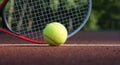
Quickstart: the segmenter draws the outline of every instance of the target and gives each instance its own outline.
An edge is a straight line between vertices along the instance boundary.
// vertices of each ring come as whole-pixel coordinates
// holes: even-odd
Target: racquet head
[[[55,22],[59,22],[61,23],[67,28],[68,32],[68,38],[72,36],[80,30],[84,26],[88,19],[91,11],[91,0],[8,0],[3,0],[3,2],[0,6],[1,11],[1,15],[3,20],[2,22],[4,23],[3,27],[10,31],[9,33],[8,31],[5,33],[8,33],[14,36],[18,37],[23,36],[20,38],[26,39],[24,40],[29,40],[41,42],[43,41],[44,43],[42,32],[45,27],[48,23]],[[1,30],[4,32],[5,32],[3,29],[0,29]]]

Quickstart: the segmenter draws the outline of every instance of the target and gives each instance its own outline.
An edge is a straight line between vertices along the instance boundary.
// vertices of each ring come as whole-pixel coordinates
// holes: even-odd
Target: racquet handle
[[[45,44],[45,42],[43,41],[38,41],[27,38],[23,36],[21,36],[17,34],[15,34],[11,32],[1,28],[0,27],[0,31],[8,34],[19,38],[23,40],[27,40],[26,41],[38,44]]]

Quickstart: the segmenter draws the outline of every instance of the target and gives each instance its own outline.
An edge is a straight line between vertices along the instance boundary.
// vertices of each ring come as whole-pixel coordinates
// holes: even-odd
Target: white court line
[[[35,47],[33,46],[39,47],[40,45],[40,47],[44,46],[42,47],[49,46],[48,44],[0,44],[0,46],[12,46],[25,47]],[[60,45],[63,46],[120,46],[120,44],[63,44],[65,45]]]

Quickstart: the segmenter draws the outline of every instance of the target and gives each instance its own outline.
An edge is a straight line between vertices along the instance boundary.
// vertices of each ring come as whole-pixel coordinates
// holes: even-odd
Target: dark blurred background
[[[82,30],[83,31],[120,31],[120,0],[92,0],[92,10],[91,15],[88,22]]]

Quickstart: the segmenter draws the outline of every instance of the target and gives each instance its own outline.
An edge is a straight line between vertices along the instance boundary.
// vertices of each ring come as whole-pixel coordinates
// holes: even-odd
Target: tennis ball
[[[68,35],[66,28],[64,27],[65,26],[60,23],[56,22],[53,22],[48,24],[47,25],[43,31],[43,35],[44,39],[46,42],[47,43],[52,46],[60,46],[60,45],[64,44],[67,39],[67,35]]]

